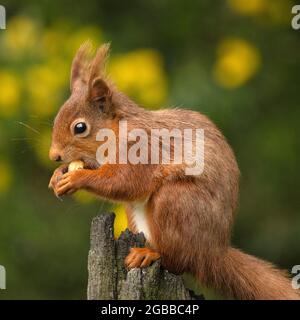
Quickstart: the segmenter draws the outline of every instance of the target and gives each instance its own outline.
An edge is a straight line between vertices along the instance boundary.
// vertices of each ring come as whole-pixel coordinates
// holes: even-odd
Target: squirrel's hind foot
[[[137,268],[143,268],[147,267],[153,262],[159,259],[160,258],[160,254],[152,249],[148,248],[131,248],[129,253],[125,259],[125,265],[128,269]]]

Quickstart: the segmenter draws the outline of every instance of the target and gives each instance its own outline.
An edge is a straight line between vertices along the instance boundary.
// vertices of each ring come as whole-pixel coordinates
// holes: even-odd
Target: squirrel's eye
[[[81,122],[77,123],[74,127],[74,133],[77,134],[81,134],[85,132],[87,128],[86,124],[84,122]]]
[[[77,118],[77,119],[73,121],[73,122],[70,126],[70,130],[73,136],[74,135],[78,137],[76,138],[84,138],[88,136],[90,132],[91,128],[90,124],[86,119],[82,118]]]

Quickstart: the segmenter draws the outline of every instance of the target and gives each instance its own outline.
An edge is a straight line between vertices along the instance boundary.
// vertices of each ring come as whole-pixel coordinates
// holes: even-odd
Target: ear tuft
[[[110,47],[110,43],[106,43],[101,46],[97,51],[95,56],[91,64],[90,71],[90,84],[95,78],[100,77],[104,78],[105,76],[105,68],[107,60],[109,55]]]
[[[107,59],[109,55],[110,45],[109,43],[103,44],[97,51],[94,58],[91,60],[91,55],[93,50],[93,46],[89,40],[81,45],[74,58],[72,63],[70,87],[72,93],[77,87],[79,88],[83,85],[88,85],[88,96],[92,102],[98,101],[96,102],[103,101],[102,105],[106,108],[109,104],[109,100],[111,100],[111,93],[108,85],[105,80],[105,67]]]
[[[73,91],[75,86],[79,79],[80,80],[88,82],[88,74],[90,62],[89,56],[90,56],[93,50],[93,46],[91,42],[91,41],[88,40],[81,45],[76,54],[73,60],[71,70],[70,84],[71,92]]]

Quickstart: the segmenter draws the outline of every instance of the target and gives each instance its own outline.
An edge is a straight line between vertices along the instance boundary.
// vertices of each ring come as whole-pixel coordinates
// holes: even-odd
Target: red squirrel
[[[206,116],[194,111],[179,109],[169,109],[153,111],[143,109],[118,89],[105,73],[105,66],[109,51],[109,45],[105,44],[100,47],[93,58],[90,57],[90,46],[86,42],[79,49],[72,62],[70,87],[71,95],[58,112],[54,122],[51,147],[49,154],[51,160],[64,162],[61,166],[55,170],[49,184],[57,196],[72,194],[80,189],[89,191],[103,198],[125,204],[129,229],[134,232],[143,232],[147,241],[147,248],[132,248],[125,260],[127,268],[147,267],[154,261],[160,258],[164,267],[175,273],[189,272],[193,274],[202,285],[213,288],[228,297],[239,299],[299,299],[299,293],[292,288],[290,280],[284,272],[277,269],[269,263],[244,253],[230,245],[231,230],[238,199],[239,179],[239,169],[233,151],[219,129]],[[95,156],[100,143],[95,139],[100,128],[109,128],[115,132],[117,139],[120,120],[127,120],[128,129],[140,128],[149,133],[153,128],[180,129],[189,128],[193,129],[200,128],[204,130],[204,169],[200,175],[185,175],[186,164],[155,164],[107,163],[100,165]],[[80,160],[85,164],[83,169],[68,172],[68,164],[75,160]]]

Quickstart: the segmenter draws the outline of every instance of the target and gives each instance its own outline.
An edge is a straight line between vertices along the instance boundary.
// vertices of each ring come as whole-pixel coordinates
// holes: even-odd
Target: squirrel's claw
[[[61,177],[63,176],[66,165],[64,164],[56,169],[53,174],[49,182],[48,188],[51,189],[53,189],[55,192],[56,186]]]

